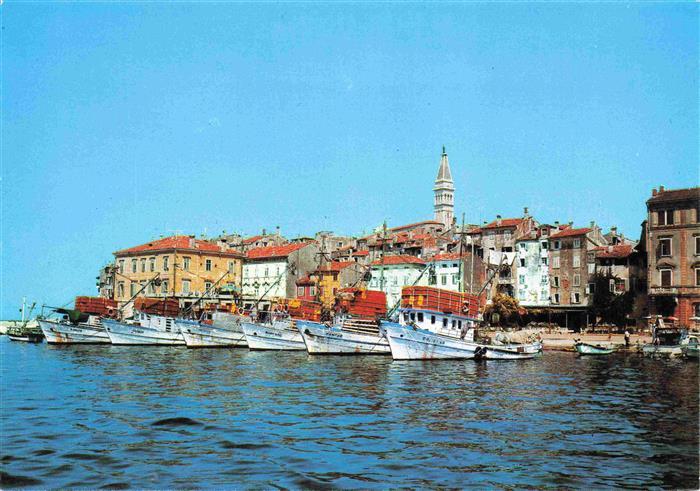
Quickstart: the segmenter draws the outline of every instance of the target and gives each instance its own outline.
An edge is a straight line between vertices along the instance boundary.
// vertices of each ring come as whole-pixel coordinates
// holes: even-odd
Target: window
[[[559,268],[560,266],[560,260],[559,256],[555,256],[554,258],[553,256],[553,262],[552,267],[555,268]]]
[[[124,261],[123,259],[118,261],[118,269],[120,274],[123,274],[124,272]],[[696,241],[696,254],[697,252],[697,239]]]
[[[138,262],[137,259],[132,259],[132,273],[137,273],[137,266]]]
[[[525,242],[521,242],[520,241],[519,246],[521,250],[525,250],[526,249],[526,245]]]
[[[169,271],[169,256],[164,256],[163,259],[163,271]]]
[[[673,210],[662,210],[657,212],[658,218],[658,225],[672,225],[674,222]]]
[[[700,303],[697,303],[693,304],[693,311],[694,315],[693,316],[697,318],[700,318]]]
[[[130,296],[132,297],[136,294],[137,290],[137,285],[139,285],[135,282],[131,282],[130,285]]]
[[[670,269],[661,269],[660,272],[660,282],[662,287],[670,287],[672,283],[672,270]]]
[[[212,282],[208,281],[207,280],[204,284],[205,292],[208,292],[212,287]]]
[[[233,261],[229,261],[228,264],[228,272],[230,273],[234,273],[235,267],[235,262]]]
[[[183,268],[185,271],[189,271],[190,267],[190,258],[188,257],[183,257]]]
[[[588,274],[592,274],[591,275],[595,273],[595,264],[593,263],[589,263],[588,266]]]
[[[542,241],[541,243],[541,247],[543,250],[547,250],[548,248],[548,242],[546,241]]]
[[[695,247],[695,255],[700,255],[700,236],[696,236],[694,237]]]
[[[559,240],[555,240],[553,246],[553,247],[555,250],[559,250],[561,247],[561,242]]]
[[[519,283],[522,285],[526,284],[525,283],[525,275],[519,275]]]
[[[615,281],[614,279],[610,279],[609,282],[609,291],[613,293],[615,292]]]
[[[304,287],[302,286],[298,286],[297,289],[297,297],[301,297],[304,296]]]
[[[150,296],[151,295],[155,294],[155,285],[152,281],[148,283],[147,292]]]
[[[125,294],[124,287],[124,283],[123,281],[119,281],[117,287],[117,295],[119,298],[124,297],[124,292]]]
[[[559,304],[560,302],[560,297],[559,293],[555,293],[553,297],[553,303],[555,304]]]
[[[577,254],[573,256],[573,267],[580,267],[580,256]]]
[[[443,327],[446,328],[448,324],[448,320],[445,316],[442,320]]]
[[[695,286],[700,286],[700,268],[695,268]]]
[[[580,302],[580,293],[576,292],[573,292],[571,295],[571,299],[572,303],[577,304],[581,303]]]
[[[264,275],[266,278],[269,274],[269,268],[267,265],[264,269]]]
[[[555,287],[559,287],[559,278],[558,276],[554,276],[553,279],[553,286]]]
[[[211,271],[212,269],[212,263],[211,259],[206,259],[205,262],[205,271]]]
[[[422,312],[418,312],[420,313],[417,313],[417,318],[418,322],[423,322],[424,318],[424,314]]]
[[[146,260],[147,259],[143,258],[140,260],[141,266],[141,272],[146,272]]]
[[[149,263],[149,270],[152,272],[156,271],[155,270],[155,263],[156,259],[154,258],[150,258]]]
[[[520,267],[526,267],[526,260],[525,258],[521,258],[519,259],[520,263]]]
[[[594,294],[595,292],[595,283],[589,283],[588,286],[588,293],[590,294]]]
[[[165,295],[167,295],[168,291],[168,281],[166,280],[161,282],[161,293]]]
[[[541,277],[541,284],[545,285],[546,284],[548,283],[548,276],[547,274],[543,274]]]
[[[541,259],[542,265],[548,265],[548,258],[546,257],[542,257]]]
[[[459,275],[457,274],[453,274],[452,277],[452,283],[453,285],[457,285],[459,281]]]
[[[183,280],[182,283],[182,293],[185,294],[190,293],[190,280]]]
[[[672,244],[672,239],[670,238],[663,238],[659,239],[659,250],[660,256],[664,257],[665,256],[671,256]]]
[[[573,241],[573,248],[580,248],[581,246],[581,239],[579,238],[575,238]]]
[[[573,286],[580,286],[580,274],[574,274],[573,277]]]
[[[441,275],[441,283],[442,285],[446,285],[447,283],[447,275],[445,274],[446,275]]]
[[[309,287],[309,292],[310,296],[315,296],[316,294],[316,287],[313,285]]]
[[[436,320],[436,316],[435,315],[431,315],[430,322],[431,324],[435,324]]]

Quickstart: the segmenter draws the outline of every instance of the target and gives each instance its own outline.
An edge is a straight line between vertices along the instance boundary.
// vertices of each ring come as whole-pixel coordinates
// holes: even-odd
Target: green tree
[[[515,322],[519,317],[519,303],[517,299],[505,294],[497,294],[492,298],[492,303],[486,306],[485,313],[490,317],[492,324],[505,324]]]
[[[614,275],[611,271],[605,272],[598,272],[593,277],[594,290],[591,310],[595,319],[599,319],[606,323],[611,323],[623,328],[627,321],[627,316],[632,312],[634,304],[634,293],[630,291],[620,294],[615,291],[614,284],[621,282],[620,278]]]

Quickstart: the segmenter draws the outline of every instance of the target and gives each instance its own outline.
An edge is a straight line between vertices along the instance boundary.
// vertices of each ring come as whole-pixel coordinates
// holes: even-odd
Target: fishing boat
[[[12,326],[8,328],[6,333],[10,340],[19,342],[40,343],[44,337],[40,328],[36,325],[31,325],[29,320],[32,312],[35,306],[35,303],[32,304],[28,314],[26,312],[26,299],[23,299],[22,307],[21,309],[22,317],[20,323]]]
[[[111,342],[99,316],[84,314],[80,311],[67,309],[56,309],[57,312],[65,314],[62,320],[40,319],[39,324],[48,344],[110,344]]]
[[[292,351],[302,351],[306,350],[306,346],[302,337],[295,325],[295,321],[289,317],[286,318],[274,319],[269,322],[242,322],[241,325],[243,331],[248,345],[251,350],[269,350]]]
[[[480,350],[477,349],[476,358],[498,360],[519,360],[530,359],[542,356],[543,350],[542,343],[538,342],[527,344],[486,345],[480,345]]]
[[[684,353],[686,358],[699,359],[700,349],[700,345],[698,341],[698,337],[694,335],[688,337],[688,343],[684,347]]]
[[[205,347],[244,347],[248,346],[241,324],[245,320],[250,320],[245,317],[225,312],[213,312],[208,322],[180,319],[176,319],[176,325],[180,330],[188,348]]]
[[[388,341],[376,321],[366,320],[356,320],[349,318],[344,318],[336,321],[334,325],[327,325],[317,322],[302,320],[297,320],[296,325],[305,343],[307,351],[311,354],[366,354],[389,355],[391,351]]]
[[[661,316],[658,315],[652,328],[652,343],[642,346],[642,352],[645,356],[659,358],[669,358],[680,357],[684,355],[684,348],[688,341],[687,331],[681,328],[672,326],[666,326],[664,320]]]
[[[580,355],[608,355],[614,352],[614,348],[608,346],[604,346],[599,344],[595,345],[578,341],[574,345],[576,352]]]
[[[185,345],[185,340],[180,330],[175,324],[175,318],[149,314],[141,312],[137,312],[132,320],[121,322],[111,319],[104,318],[102,322],[112,343],[116,345]]]

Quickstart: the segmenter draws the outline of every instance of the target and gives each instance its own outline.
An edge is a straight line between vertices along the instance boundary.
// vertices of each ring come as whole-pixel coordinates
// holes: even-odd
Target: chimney
[[[596,222],[592,220],[591,222],[590,220],[590,228],[595,229],[596,225]]]
[[[559,227],[560,223],[557,219],[554,223],[555,228],[556,227]]]
[[[262,234],[260,235],[265,236],[266,234],[266,230],[264,227],[262,230]]]
[[[524,217],[528,217],[529,215],[529,211],[528,207],[524,207]]]
[[[660,186],[659,187],[659,193],[663,193],[665,190],[664,186],[662,185]]]
[[[277,236],[280,236],[280,227],[278,224],[276,227],[276,232]]]
[[[652,196],[656,196],[657,194],[657,190],[658,189],[654,188],[652,190]]]
[[[496,221],[497,225],[500,225],[501,223],[501,219],[502,219],[501,215],[497,215],[496,217]]]

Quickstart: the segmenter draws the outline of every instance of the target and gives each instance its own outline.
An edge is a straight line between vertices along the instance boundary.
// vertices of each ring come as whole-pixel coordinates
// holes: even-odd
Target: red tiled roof
[[[353,256],[359,256],[363,257],[369,255],[369,251],[367,250],[359,250],[361,251],[356,251],[351,254]]]
[[[608,246],[602,246],[594,248],[593,250],[596,251],[596,257],[601,258],[625,258],[631,255],[634,251],[632,246],[628,244],[618,244],[620,245]]]
[[[393,255],[389,256],[385,256],[383,260],[377,260],[372,263],[372,265],[387,265],[410,264],[424,264],[424,261],[414,256],[402,255]]]
[[[305,276],[300,278],[296,281],[296,285],[300,286],[303,285],[311,285],[315,283],[308,274]]]
[[[286,257],[291,253],[310,245],[310,242],[299,243],[287,244],[279,246],[271,246],[255,248],[248,251],[247,256],[248,259],[264,259],[280,257]]]
[[[550,236],[550,238],[560,238],[576,236],[585,235],[593,230],[590,228],[576,228],[578,229],[571,228],[567,228]]]
[[[227,250],[216,244],[208,241],[195,239],[188,236],[171,236],[133,247],[116,251],[114,255],[130,254],[150,251],[171,250],[175,249],[180,250],[186,250],[202,252],[221,253],[237,255],[235,252]]]
[[[255,235],[257,236],[252,236],[242,240],[242,244],[248,244],[253,243],[262,238],[264,237],[261,235]]]
[[[647,203],[653,203],[670,201],[691,200],[695,200],[700,201],[700,187],[695,187],[693,188],[686,188],[682,189],[666,190],[658,192],[647,201]]]
[[[329,262],[322,266],[318,268],[319,271],[324,272],[337,272],[355,264],[357,264],[353,261],[332,261],[334,262]]]
[[[451,252],[449,253],[443,253],[435,255],[431,260],[434,261],[457,260],[461,259],[460,258],[460,254],[457,252]]]
[[[510,227],[516,227],[523,222],[524,218],[505,218],[507,219],[496,220],[488,224],[483,227],[485,229],[501,228]]]
[[[439,222],[431,220],[426,220],[428,221],[423,221],[395,227],[388,229],[391,231],[395,231],[416,227],[423,225],[444,225],[440,222]]]

